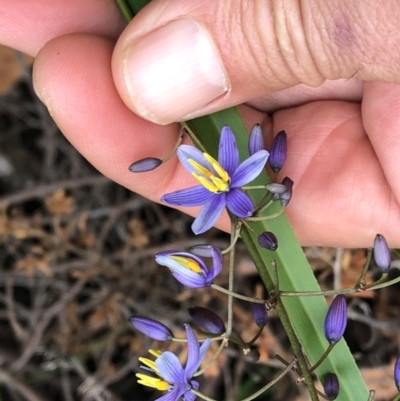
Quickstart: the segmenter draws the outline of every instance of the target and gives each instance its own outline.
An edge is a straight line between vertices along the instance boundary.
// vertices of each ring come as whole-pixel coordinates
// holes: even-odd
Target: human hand
[[[0,40],[5,44],[34,55],[41,49],[34,67],[35,88],[61,129],[75,147],[101,172],[123,185],[158,202],[162,194],[192,185],[192,180],[174,159],[147,175],[133,175],[127,169],[131,162],[147,156],[163,157],[174,146],[179,130],[179,124],[160,126],[143,119],[139,115],[163,123],[177,120],[188,114],[199,115],[246,102],[239,108],[249,129],[256,121],[263,125],[267,143],[271,142],[273,133],[285,128],[289,139],[288,160],[281,174],[290,176],[294,182],[294,195],[287,212],[301,243],[351,247],[370,246],[377,232],[384,234],[391,246],[400,246],[398,234],[400,185],[396,175],[400,150],[396,142],[400,120],[396,109],[400,99],[398,63],[399,59],[398,4],[392,0],[377,7],[372,4],[353,2],[303,2],[301,14],[290,1],[263,2],[255,0],[216,1],[160,0],[149,4],[123,32],[114,50],[112,77],[110,63],[116,38],[123,28],[123,22],[111,0],[70,1],[67,6],[60,0],[49,4],[42,0],[35,0],[29,13],[21,3],[7,4],[7,12],[1,15]],[[127,61],[126,54],[134,41],[144,34],[175,20],[193,37],[196,33],[187,16],[205,26],[220,58],[213,66],[224,65],[208,79],[215,83],[210,89],[202,85],[206,79],[192,61],[189,71],[196,71],[193,82],[189,73],[180,71],[178,84],[170,77],[171,92],[162,77],[163,69],[156,69],[158,76],[147,66],[145,57],[151,57],[162,67],[162,56],[169,45],[160,39],[168,38],[166,31],[156,33],[158,42],[139,60]],[[178,37],[186,42],[190,35],[179,33]],[[226,218],[219,227],[227,228]],[[223,85],[217,81],[224,76]],[[123,77],[129,77],[128,86]]]

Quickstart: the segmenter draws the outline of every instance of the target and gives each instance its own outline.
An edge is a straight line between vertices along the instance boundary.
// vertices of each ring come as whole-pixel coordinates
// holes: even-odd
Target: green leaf
[[[278,217],[267,221],[249,223],[258,235],[265,231],[272,231],[278,238],[278,249],[273,253],[258,247],[257,236],[247,229],[242,229],[242,238],[250,252],[260,274],[269,291],[273,290],[270,279],[273,275],[271,264],[272,259],[276,260],[279,279],[279,286],[281,291],[319,291],[319,286],[288,221],[286,215],[282,214]],[[291,323],[302,346],[311,364],[315,363],[327,348],[328,343],[324,336],[323,325],[327,310],[327,305],[324,298],[320,297],[306,297],[284,298],[283,302]],[[344,340],[342,340],[334,348],[316,372],[317,376],[322,379],[326,373],[336,373],[340,383],[340,394],[337,400],[367,400],[368,392],[353,358]],[[201,140],[208,151],[216,158],[219,133],[222,127],[227,124],[231,127],[235,134],[240,155],[242,160],[248,156],[247,146],[248,138],[248,133],[236,108],[231,108],[211,115],[195,119],[188,122],[189,126]],[[254,185],[261,185],[269,182],[266,174],[254,181]],[[263,194],[253,191],[257,195],[251,195],[255,204],[261,199]],[[274,205],[271,209],[271,213],[276,212],[280,206]],[[296,190],[294,182],[294,197]]]

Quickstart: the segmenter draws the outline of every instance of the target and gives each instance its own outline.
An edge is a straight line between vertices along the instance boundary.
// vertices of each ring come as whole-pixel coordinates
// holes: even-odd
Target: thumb
[[[398,30],[400,5],[396,0],[388,0],[376,6],[375,2],[361,2],[354,0],[338,0],[334,1],[314,0],[297,1],[291,0],[168,0],[154,0],[127,26],[117,44],[113,56],[113,75],[118,91],[128,107],[141,116],[158,124],[165,124],[206,114],[248,101],[301,83],[314,87],[322,84],[324,80],[354,77],[363,80],[382,80],[400,83],[400,30]]]

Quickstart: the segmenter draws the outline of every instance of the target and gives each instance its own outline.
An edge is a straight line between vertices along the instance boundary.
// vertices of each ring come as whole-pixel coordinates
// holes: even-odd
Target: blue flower
[[[258,327],[262,328],[266,325],[268,321],[268,317],[265,305],[263,304],[257,303],[253,303],[252,306],[252,311],[253,319],[257,325]]]
[[[324,381],[323,385],[325,394],[330,400],[332,400],[336,399],[339,394],[340,388],[338,379],[335,373],[328,373],[325,378]]]
[[[383,273],[388,273],[390,268],[391,262],[391,254],[386,240],[384,236],[380,234],[377,234],[374,241],[374,248],[373,246],[374,254],[374,258],[376,265],[380,268]]]
[[[187,309],[193,320],[200,329],[205,333],[210,334],[217,335],[221,334],[225,332],[225,324],[219,316],[209,309],[198,306]]]
[[[188,252],[182,252],[171,250],[158,253],[155,258],[156,262],[161,265],[168,267],[175,278],[184,285],[190,288],[203,288],[211,285],[213,280],[220,272],[223,264],[221,251],[218,248],[212,247],[210,251],[212,257],[213,265],[210,270],[203,261],[197,256]]]
[[[179,146],[177,153],[179,159],[183,166],[199,181],[200,185],[170,193],[162,197],[162,201],[173,206],[195,207],[203,205],[203,207],[192,225],[192,229],[195,234],[200,234],[211,228],[216,222],[226,206],[233,215],[239,218],[251,217],[254,209],[254,205],[250,197],[242,191],[241,187],[254,180],[262,171],[268,159],[269,153],[265,150],[259,150],[239,164],[239,155],[234,134],[228,126],[224,126],[221,131],[217,161],[208,154],[204,153],[192,146],[186,145]]]
[[[193,330],[189,325],[185,325],[188,348],[188,354],[186,366],[182,367],[177,356],[168,351],[161,353],[151,350],[150,353],[157,358],[155,361],[145,358],[138,358],[143,364],[142,368],[154,374],[153,376],[137,373],[138,383],[150,387],[163,391],[169,392],[155,401],[176,401],[182,397],[187,401],[194,401],[197,396],[190,391],[193,389],[198,391],[199,383],[193,379],[194,374],[196,373],[205,357],[210,344],[210,339],[206,339],[201,346]]]

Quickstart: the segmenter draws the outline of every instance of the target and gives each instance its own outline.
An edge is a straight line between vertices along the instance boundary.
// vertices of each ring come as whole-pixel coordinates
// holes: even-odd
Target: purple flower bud
[[[278,241],[275,235],[271,232],[266,231],[260,235],[259,234],[258,241],[259,245],[264,248],[270,251],[274,251],[277,249],[278,245]]]
[[[394,379],[396,386],[399,392],[400,390],[400,354],[399,354],[395,363],[394,368]]]
[[[257,325],[257,326],[261,328],[265,326],[267,324],[268,318],[266,308],[264,304],[257,303],[253,303],[252,306],[252,311],[253,319]]]
[[[326,395],[329,399],[333,400],[337,398],[340,389],[338,379],[335,373],[328,373],[325,378],[323,384],[325,396]]]
[[[202,307],[196,306],[198,307],[189,308],[188,311],[190,315],[199,328],[206,333],[211,334],[219,335],[225,332],[225,327],[224,323],[220,317],[210,310]]]
[[[259,124],[255,124],[252,128],[250,132],[249,140],[248,144],[248,148],[250,156],[256,153],[257,151],[261,150],[265,150],[265,147],[264,140],[261,128]]]
[[[265,188],[271,193],[273,194],[277,194],[279,195],[284,193],[287,192],[287,188],[285,185],[277,183],[269,183],[271,184],[267,184]]]
[[[346,301],[344,295],[337,295],[332,302],[329,308],[325,319],[324,328],[326,338],[330,344],[336,344],[342,337],[344,333],[347,323],[347,310]]]
[[[157,158],[148,157],[137,161],[133,163],[129,166],[129,171],[133,172],[134,173],[139,173],[151,171],[155,169],[161,165],[163,161]]]
[[[141,317],[137,316],[133,316],[129,318],[130,324],[136,329],[150,338],[160,341],[166,341],[171,340],[174,336],[171,330],[166,326],[160,322],[149,318]]]
[[[380,268],[383,273],[388,273],[391,263],[391,256],[389,247],[384,236],[378,233],[375,238],[374,243],[373,254],[376,265]]]
[[[287,156],[287,137],[286,132],[282,129],[276,136],[273,141],[271,149],[269,161],[271,168],[274,172],[279,172],[282,168]]]

